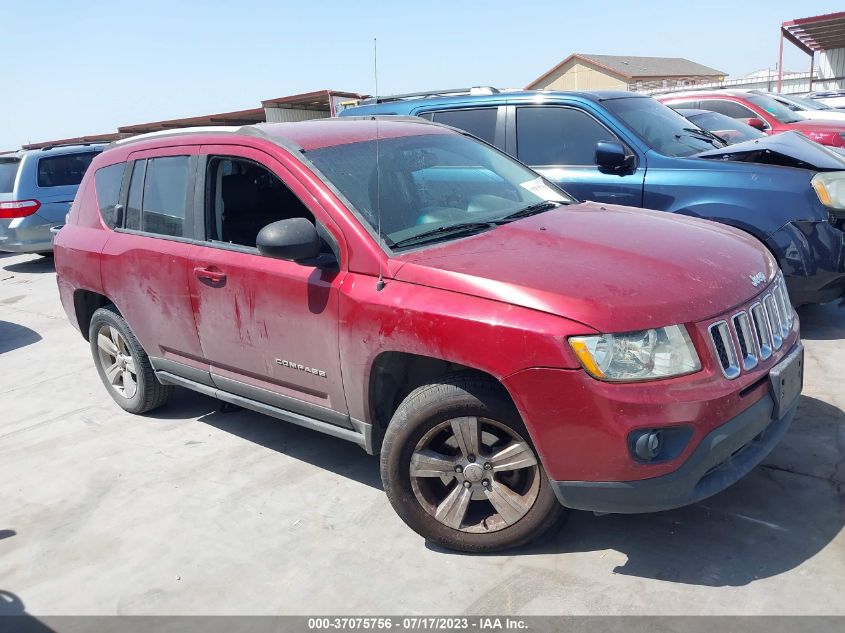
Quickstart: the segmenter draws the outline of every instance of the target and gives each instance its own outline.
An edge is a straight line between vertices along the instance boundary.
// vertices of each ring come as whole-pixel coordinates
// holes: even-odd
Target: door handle
[[[221,283],[225,281],[227,277],[226,274],[213,268],[199,267],[194,267],[194,275],[198,278],[207,280],[216,283]]]

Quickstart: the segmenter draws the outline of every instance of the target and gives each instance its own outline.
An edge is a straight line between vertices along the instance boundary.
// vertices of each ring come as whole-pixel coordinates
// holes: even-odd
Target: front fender
[[[370,374],[376,358],[384,352],[399,352],[455,363],[487,373],[500,381],[510,374],[532,367],[551,367],[576,370],[580,365],[566,343],[566,336],[597,333],[592,328],[560,317],[500,302],[389,279],[381,292],[376,289],[376,278],[351,272],[344,281],[340,302],[340,360],[349,413],[354,419],[370,422],[372,417],[369,407]]]
[[[826,221],[830,213],[822,206],[810,184],[813,172],[807,170],[775,166],[712,160],[698,158],[674,159],[669,169],[666,157],[661,157],[647,172],[643,206],[715,221],[737,227],[763,240],[788,223],[796,221]]]
[[[767,246],[774,252],[784,273],[791,300],[796,305],[811,303],[820,303],[833,300],[841,296],[845,290],[845,234],[828,222],[805,222],[798,221],[788,223],[772,234],[766,241]]]

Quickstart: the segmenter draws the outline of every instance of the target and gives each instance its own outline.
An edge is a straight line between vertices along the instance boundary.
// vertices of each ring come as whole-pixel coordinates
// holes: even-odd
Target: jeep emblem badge
[[[764,283],[766,279],[763,272],[759,272],[750,276],[751,283],[755,287],[757,287]]]

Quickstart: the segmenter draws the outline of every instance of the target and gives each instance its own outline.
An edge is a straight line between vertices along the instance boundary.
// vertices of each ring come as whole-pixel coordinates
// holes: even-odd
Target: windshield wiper
[[[698,128],[681,128],[690,134],[687,135],[713,144],[713,140],[721,144],[721,146],[725,146],[729,144],[722,138],[706,130]],[[676,139],[681,137],[684,135],[676,134]]]
[[[422,232],[399,240],[391,244],[391,248],[409,246],[429,242],[433,242],[454,237],[476,233],[496,226],[495,222],[462,222],[443,226]]]
[[[563,202],[551,201],[544,201],[530,205],[529,205],[517,211],[504,216],[492,222],[503,223],[537,214],[551,209],[561,205]]]

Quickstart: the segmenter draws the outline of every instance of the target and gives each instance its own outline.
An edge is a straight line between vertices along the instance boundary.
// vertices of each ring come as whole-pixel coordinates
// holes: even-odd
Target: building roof
[[[845,12],[839,12],[792,20],[782,23],[781,30],[784,37],[808,54],[813,52],[845,47]]]
[[[599,66],[613,73],[621,76],[629,80],[643,78],[660,78],[698,76],[726,76],[725,72],[682,58],[600,55],[574,53],[529,84],[528,88],[534,87],[574,58]]]
[[[354,99],[359,99],[367,97],[368,95],[352,92],[328,90],[320,90],[311,92],[264,100],[262,100],[263,107],[286,107],[321,110],[329,110],[331,105],[331,98],[336,97]]]
[[[176,128],[203,126],[219,126],[246,125],[265,121],[265,113],[263,107],[252,109],[167,120],[124,126],[119,127],[118,132],[126,134],[138,134]]]
[[[49,147],[76,145],[81,145],[110,142],[127,136],[126,134],[118,133],[106,133],[108,134],[91,135],[34,143],[23,145],[22,149],[28,150],[33,149],[41,149]]]

